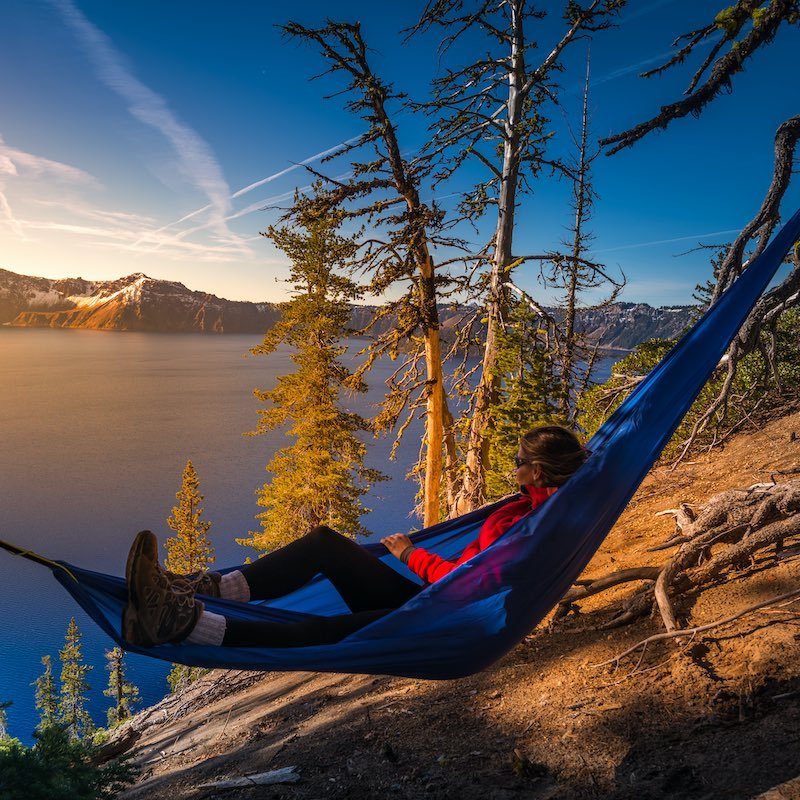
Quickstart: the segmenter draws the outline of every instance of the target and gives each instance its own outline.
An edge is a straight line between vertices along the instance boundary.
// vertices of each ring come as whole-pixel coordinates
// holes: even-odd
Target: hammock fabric
[[[130,651],[186,665],[254,670],[305,670],[383,674],[433,679],[457,678],[480,671],[505,654],[545,616],[579,576],[648,472],[713,371],[760,295],[768,286],[800,232],[799,210],[762,253],[623,403],[587,445],[593,453],[585,464],[554,496],[517,523],[499,541],[423,591],[400,608],[335,644],[297,648],[235,648],[180,644],[144,649],[131,646],[120,637],[121,617],[126,601],[125,580],[48,560],[2,542],[0,546],[50,566],[58,580],[95,621],[116,642]],[[204,598],[208,610],[239,619],[286,621],[347,612],[338,595],[327,581],[319,577],[301,589],[270,604],[247,604]],[[484,519],[506,500],[412,535],[412,541],[453,560],[476,535]],[[411,574],[379,544],[365,546],[395,569]]]

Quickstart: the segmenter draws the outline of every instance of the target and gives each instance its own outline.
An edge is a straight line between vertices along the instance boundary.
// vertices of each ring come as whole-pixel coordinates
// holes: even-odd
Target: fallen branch
[[[662,565],[624,569],[599,578],[578,580],[560,602],[553,617],[554,623],[572,612],[580,612],[577,602],[627,581],[655,581],[644,586],[628,597],[611,620],[592,626],[591,630],[606,630],[628,624],[656,609],[668,633],[679,629],[678,615],[673,607],[673,598],[695,597],[707,585],[716,581],[725,570],[749,568],[755,564],[754,555],[772,547],[772,564],[799,551],[797,546],[785,550],[786,541],[800,536],[800,480],[790,480],[780,484],[759,483],[745,488],[727,490],[714,495],[695,512],[687,503],[660,513],[675,516],[678,531],[670,540],[647,549],[652,552],[678,545],[679,549]]]
[[[300,780],[300,776],[296,771],[296,767],[292,766],[266,772],[237,778],[218,781],[201,784],[198,788],[203,789],[209,788],[222,789],[228,789],[284,783],[294,783]]]
[[[678,535],[660,544],[647,548],[644,552],[657,552],[663,550],[669,549],[673,547],[690,541],[691,537],[684,535]]]
[[[688,528],[697,519],[697,515],[689,504],[684,502],[676,509],[667,509],[655,514],[656,517],[671,515],[674,516],[678,532],[682,532],[684,528]]]
[[[643,580],[655,580],[659,575],[661,567],[646,566],[621,570],[594,580],[589,583],[571,589],[560,602],[567,603],[590,596],[622,583]]]
[[[602,631],[609,630],[627,625],[640,617],[647,615],[653,607],[653,601],[649,591],[644,591],[637,594],[627,602],[619,614],[607,622],[597,627]]]
[[[131,749],[141,737],[141,731],[129,727],[122,736],[106,743],[93,753],[89,759],[90,763],[95,766],[99,766],[113,759]]]
[[[680,574],[691,571],[688,575],[691,585],[697,586],[709,580],[723,569],[751,554],[792,534],[791,518],[800,510],[800,482],[792,481],[770,487],[759,484],[744,490],[729,490],[712,497],[701,511],[686,533],[690,538],[664,567],[655,584],[654,597],[667,632],[679,628],[670,597],[670,589]],[[742,544],[730,548],[714,558],[709,559],[711,546],[724,542],[736,542],[740,540]],[[782,517],[784,524],[778,533],[771,529],[766,535],[753,533],[756,528],[766,529]],[[695,569],[706,559],[715,565],[704,571]]]
[[[785,475],[796,474],[800,473],[800,467],[795,467],[787,469],[774,471],[770,474],[770,478],[773,484],[776,484],[775,477],[777,475]],[[797,439],[793,438],[790,441],[794,441]],[[796,436],[793,432],[792,436]]]
[[[766,526],[756,534],[752,534],[737,545],[729,547],[722,553],[705,564],[689,572],[688,576],[693,583],[700,584],[714,579],[725,569],[750,557],[757,551],[782,542],[787,538],[800,534],[800,525],[795,517],[774,522]]]

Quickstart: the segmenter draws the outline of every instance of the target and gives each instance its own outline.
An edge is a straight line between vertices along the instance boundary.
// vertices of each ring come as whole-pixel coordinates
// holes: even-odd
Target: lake
[[[247,352],[261,337],[114,333],[92,331],[0,328],[0,538],[51,557],[103,572],[122,574],[129,543],[139,529],[150,528],[163,540],[171,532],[166,525],[187,459],[192,459],[199,476],[218,565],[238,564],[255,552],[234,542],[257,527],[255,491],[266,479],[264,468],[276,450],[291,443],[281,432],[252,438],[242,434],[255,428],[257,403],[251,390],[272,387],[277,376],[293,370],[288,349],[256,358]],[[28,743],[38,720],[31,683],[42,673],[41,656],[51,654],[58,679],[58,655],[70,617],[74,616],[83,635],[84,657],[94,667],[89,676],[92,715],[98,725],[105,725],[107,675],[103,653],[114,646],[55,581],[48,570],[0,550],[0,701],[14,701],[7,713],[9,733]],[[420,425],[411,428],[395,462],[389,461],[390,440],[369,440],[368,464],[386,472],[392,480],[377,485],[366,502],[373,510],[363,521],[378,537],[419,524],[410,517],[416,485],[403,476],[419,452]],[[126,658],[130,679],[140,688],[145,706],[165,695],[168,664],[131,655]],[[351,408],[367,415],[381,394],[382,382],[397,366],[386,361],[372,374],[370,394],[346,401]]]

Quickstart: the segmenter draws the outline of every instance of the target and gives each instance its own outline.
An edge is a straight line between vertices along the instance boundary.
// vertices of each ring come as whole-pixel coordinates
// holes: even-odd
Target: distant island
[[[73,328],[118,331],[236,334],[259,334],[273,326],[281,314],[276,304],[227,300],[208,293],[190,290],[181,283],[151,278],[140,272],[111,281],[92,281],[81,278],[50,279],[22,275],[0,268],[0,325],[19,327]],[[629,350],[649,338],[673,338],[687,327],[695,310],[694,306],[670,306],[655,308],[647,304],[617,302],[599,309],[586,309],[579,312],[578,326],[607,350]],[[458,327],[468,309],[444,306],[440,310],[443,334]],[[376,306],[353,305],[351,324],[356,331],[367,325],[374,317]],[[391,318],[382,320],[382,326],[392,325]]]

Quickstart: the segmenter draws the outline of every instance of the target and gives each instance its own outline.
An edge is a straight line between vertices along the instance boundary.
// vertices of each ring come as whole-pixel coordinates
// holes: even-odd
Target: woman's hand
[[[409,547],[413,547],[413,544],[407,535],[400,533],[396,533],[381,539],[381,543],[388,549],[391,554],[400,559],[401,554]]]

